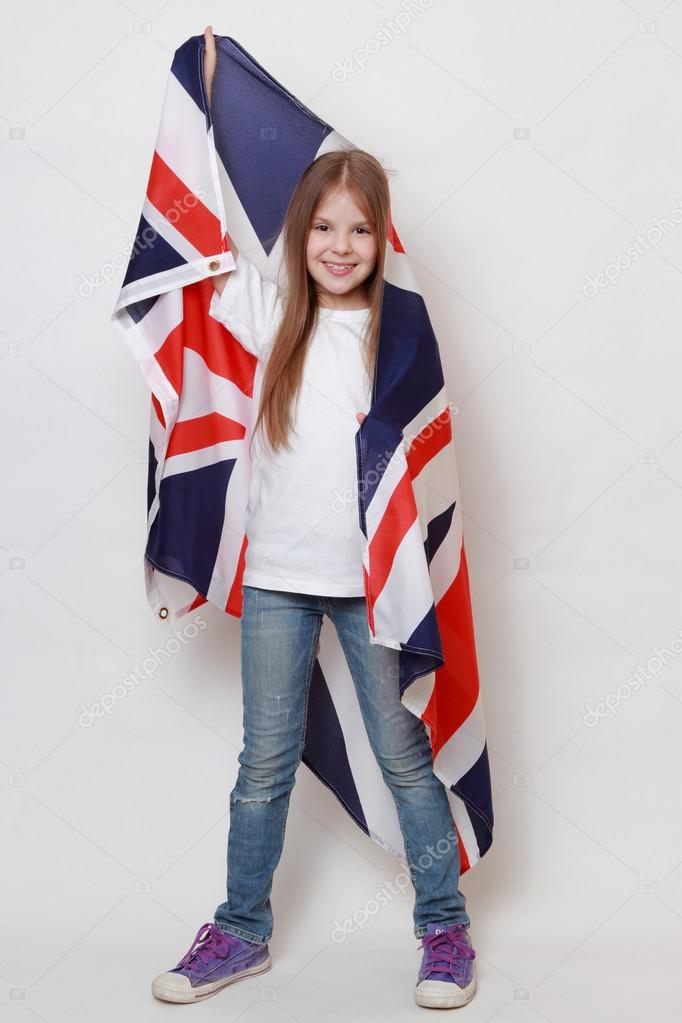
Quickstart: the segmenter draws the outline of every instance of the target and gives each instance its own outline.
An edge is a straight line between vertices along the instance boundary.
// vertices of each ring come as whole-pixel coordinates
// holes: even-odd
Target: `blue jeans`
[[[230,795],[230,821],[227,855],[227,901],[218,906],[214,920],[220,930],[262,944],[272,936],[273,916],[270,898],[273,876],[282,852],[290,796],[303,751],[310,684],[324,613],[333,621],[351,673],[370,744],[395,802],[415,897],[413,918],[415,937],[422,938],[429,920],[447,925],[469,921],[464,896],[459,890],[460,858],[445,785],[434,775],[430,743],[424,723],[400,703],[397,650],[369,642],[365,597],[320,596],[244,586],[241,625],[241,654],[244,740],[236,784]]]

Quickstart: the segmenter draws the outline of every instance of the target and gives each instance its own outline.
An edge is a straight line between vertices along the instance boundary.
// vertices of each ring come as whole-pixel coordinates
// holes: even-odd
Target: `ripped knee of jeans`
[[[248,803],[268,803],[272,802],[273,797],[269,796],[257,797],[250,798],[246,797],[242,797],[238,795],[233,795],[231,798],[233,802]]]

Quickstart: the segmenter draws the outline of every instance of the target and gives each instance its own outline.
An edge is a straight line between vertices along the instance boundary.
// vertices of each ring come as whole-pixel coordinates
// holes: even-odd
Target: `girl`
[[[151,988],[157,999],[189,1003],[208,997],[234,981],[269,970],[273,916],[269,893],[283,847],[289,800],[302,754],[310,684],[324,614],[333,622],[349,666],[372,749],[395,802],[415,889],[414,934],[422,940],[423,957],[414,994],[419,1006],[454,1007],[468,1003],[476,991],[476,971],[464,896],[459,890],[459,851],[445,788],[434,772],[426,726],[399,701],[398,650],[369,642],[362,574],[362,537],[354,498],[338,509],[338,494],[354,494],[357,482],[354,435],[370,404],[381,306],[385,243],[390,227],[390,197],[386,174],[377,159],[362,150],[353,149],[323,154],[305,169],[290,200],[283,231],[287,294],[265,279],[230,239],[236,269],[216,277],[210,312],[262,365],[258,411],[253,433],[252,477],[245,524],[248,541],[243,578],[241,649],[244,741],[236,785],[231,793],[227,865],[228,900],[217,906],[213,921],[201,926],[188,952],[173,969],[156,977]],[[206,29],[205,80],[209,100],[217,56],[211,27]],[[425,870],[415,871],[412,863],[448,835],[448,854],[435,856]]]

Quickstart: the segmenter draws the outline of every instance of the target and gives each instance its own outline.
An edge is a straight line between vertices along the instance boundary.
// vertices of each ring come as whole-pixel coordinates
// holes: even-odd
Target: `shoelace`
[[[220,931],[213,921],[201,926],[195,938],[186,954],[177,965],[176,969],[185,967],[192,968],[196,961],[205,966],[217,957],[225,955],[229,948],[231,937]]]
[[[475,950],[469,944],[465,932],[455,924],[445,929],[439,934],[423,935],[421,947],[425,952],[425,965],[429,972],[439,972],[456,974],[461,971],[462,963],[457,964],[457,960],[472,960],[476,958]]]

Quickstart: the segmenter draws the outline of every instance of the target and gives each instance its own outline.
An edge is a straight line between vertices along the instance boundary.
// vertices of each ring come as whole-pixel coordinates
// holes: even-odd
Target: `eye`
[[[327,232],[329,228],[328,229],[328,225],[323,224],[319,224],[314,227],[314,230]],[[360,227],[355,229],[356,230],[362,233],[367,234],[371,233],[369,229],[364,227]]]

